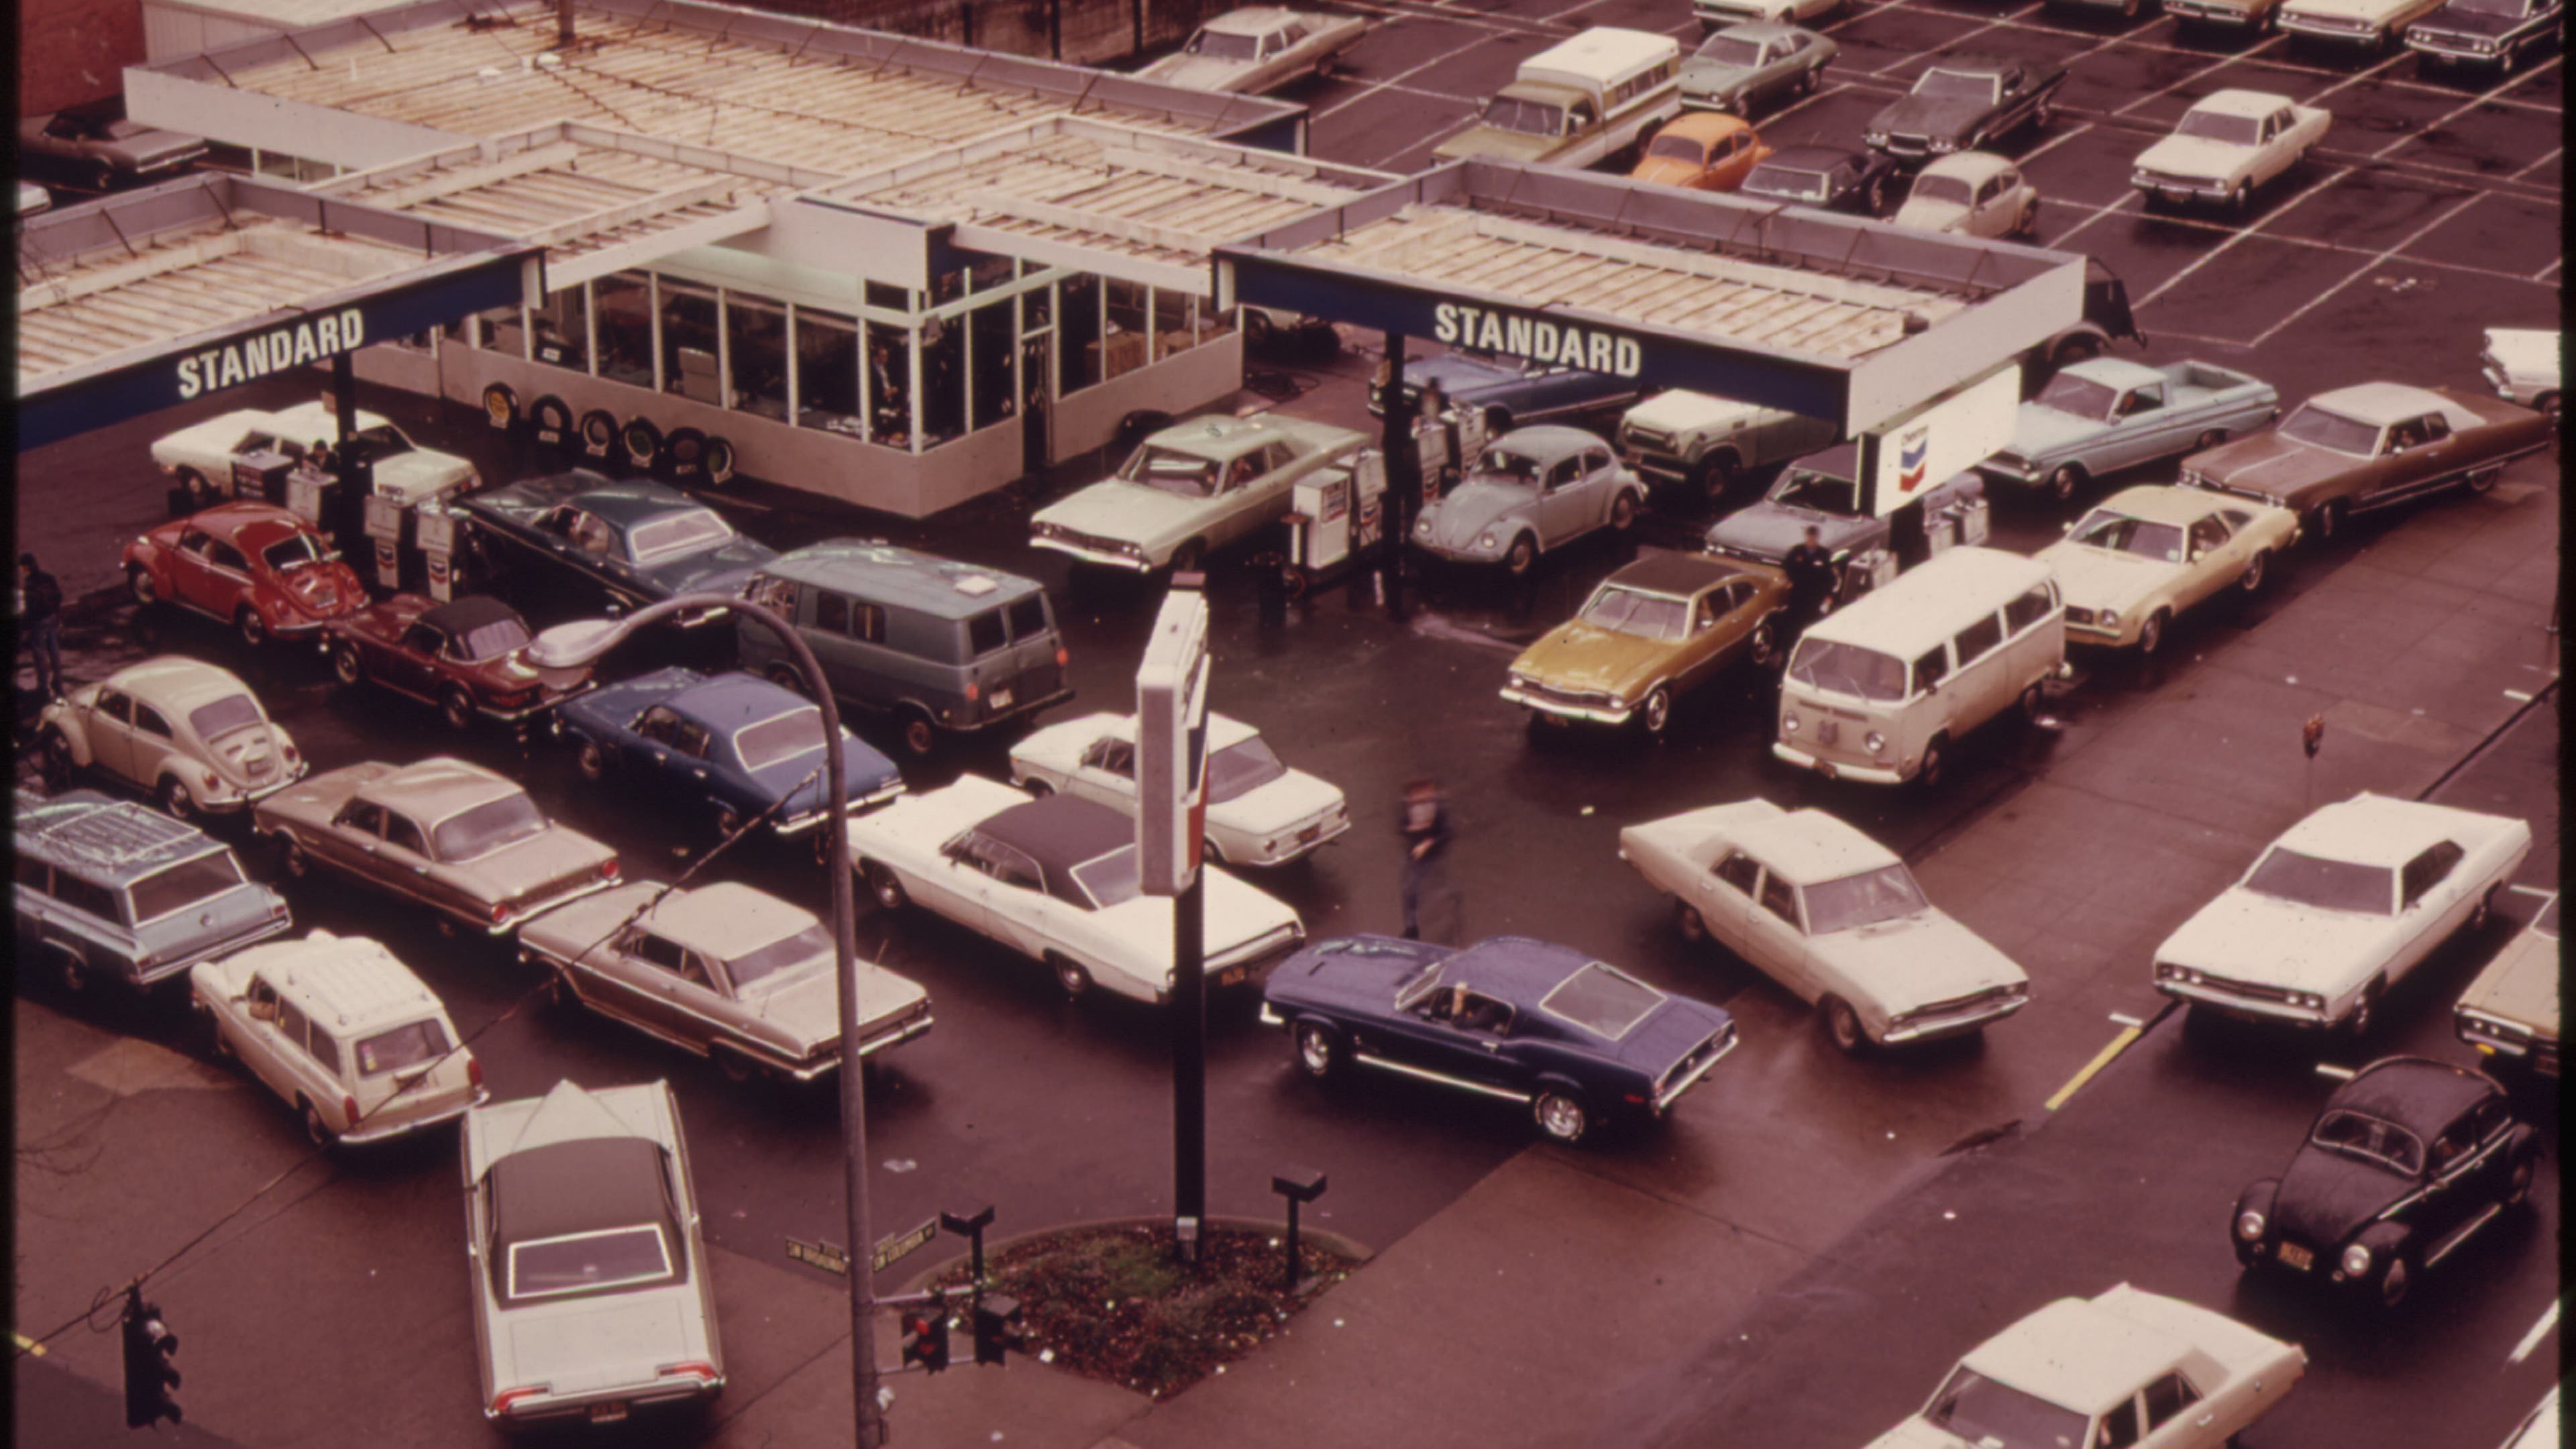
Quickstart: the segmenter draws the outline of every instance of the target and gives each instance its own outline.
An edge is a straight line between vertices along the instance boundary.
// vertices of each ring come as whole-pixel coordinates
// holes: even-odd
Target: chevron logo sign
[[[1898,481],[1901,492],[1910,494],[1924,482],[1928,452],[1929,425],[1900,436],[1899,443],[1900,472]]]

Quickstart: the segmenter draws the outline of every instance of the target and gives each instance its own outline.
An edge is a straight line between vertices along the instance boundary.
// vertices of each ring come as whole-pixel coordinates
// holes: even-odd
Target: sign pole
[[[1203,871],[1197,871],[1175,899],[1175,977],[1170,1004],[1174,1083],[1175,1235],[1180,1261],[1194,1265],[1199,1259],[1198,1229],[1205,1216],[1205,1013]]]
[[[1204,840],[1208,609],[1198,573],[1177,573],[1153,627],[1136,674],[1139,886],[1142,893],[1173,899],[1173,970],[1165,1001],[1172,1045],[1176,1255],[1185,1265],[1199,1262],[1199,1230],[1205,1214],[1205,1015],[1204,920],[1201,852]]]
[[[1381,394],[1383,427],[1381,441],[1386,488],[1382,502],[1381,573],[1383,599],[1391,617],[1403,617],[1402,553],[1409,535],[1413,499],[1419,494],[1420,480],[1415,464],[1414,413],[1403,402],[1407,337],[1398,331],[1385,332],[1386,368]]]

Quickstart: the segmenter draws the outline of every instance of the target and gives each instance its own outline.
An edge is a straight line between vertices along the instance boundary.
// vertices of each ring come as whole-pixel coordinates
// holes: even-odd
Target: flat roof
[[[1617,27],[1591,27],[1554,46],[1530,56],[1520,63],[1520,73],[1551,71],[1607,76],[1676,55],[1679,43],[1669,35]]]

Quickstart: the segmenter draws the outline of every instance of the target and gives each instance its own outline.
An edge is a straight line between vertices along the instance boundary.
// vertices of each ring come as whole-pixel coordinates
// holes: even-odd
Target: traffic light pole
[[[1174,1081],[1175,1232],[1177,1253],[1183,1263],[1196,1264],[1199,1258],[1198,1234],[1205,1215],[1205,1048],[1204,893],[1205,867],[1201,866],[1174,900],[1174,980],[1170,1003]]]

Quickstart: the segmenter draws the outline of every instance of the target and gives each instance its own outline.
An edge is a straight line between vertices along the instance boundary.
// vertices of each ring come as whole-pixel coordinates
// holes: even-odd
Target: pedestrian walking
[[[1781,564],[1790,589],[1789,603],[1788,638],[1783,641],[1783,647],[1794,644],[1803,631],[1826,611],[1834,591],[1836,572],[1831,553],[1822,543],[1820,527],[1811,524],[1805,528],[1803,541],[1786,551]]]
[[[49,701],[61,692],[60,616],[64,598],[57,578],[41,568],[35,554],[23,551],[19,559],[21,609],[20,622],[22,640],[33,659],[38,694]]]
[[[1420,940],[1424,906],[1447,907],[1448,924],[1454,926],[1455,893],[1447,887],[1444,856],[1453,836],[1445,800],[1436,779],[1421,776],[1406,782],[1398,824],[1406,848],[1401,887],[1403,937]]]

